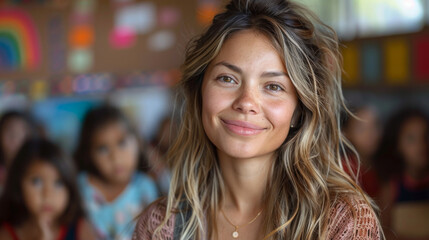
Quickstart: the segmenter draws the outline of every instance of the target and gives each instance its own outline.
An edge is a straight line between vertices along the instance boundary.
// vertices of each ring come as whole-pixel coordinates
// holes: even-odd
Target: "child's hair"
[[[426,130],[426,141],[429,142],[429,119],[426,113],[416,107],[406,107],[395,112],[387,122],[385,126],[383,135],[378,149],[375,154],[374,161],[379,177],[382,181],[389,181],[392,177],[396,177],[403,172],[405,160],[403,155],[398,148],[400,135],[404,125],[406,122],[413,118],[419,118],[425,121],[425,122],[428,127]]]
[[[6,180],[6,184],[0,200],[0,222],[7,222],[13,225],[18,225],[25,221],[29,216],[29,211],[25,204],[22,189],[22,181],[30,166],[36,162],[39,161],[52,165],[58,172],[69,194],[68,204],[65,210],[58,219],[60,224],[67,225],[76,221],[83,216],[83,211],[81,205],[81,201],[76,182],[76,177],[73,164],[68,158],[64,156],[60,148],[50,141],[43,139],[28,139],[23,145],[18,152],[11,166]]]
[[[7,123],[11,120],[14,119],[18,119],[22,120],[28,125],[30,132],[30,136],[35,136],[35,132],[33,128],[35,124],[34,123],[33,119],[31,118],[29,114],[16,110],[9,110],[5,112],[1,115],[0,122],[0,136],[4,135],[3,134],[4,128],[6,124]],[[5,162],[4,149],[2,148],[3,144],[2,142],[2,138],[0,137],[0,166],[2,166],[6,164]]]
[[[91,159],[91,153],[92,141],[97,130],[98,130],[112,123],[119,122],[124,124],[127,131],[135,136],[139,144],[138,163],[137,170],[147,172],[148,168],[148,162],[141,146],[141,142],[138,133],[134,127],[122,112],[117,108],[111,105],[102,105],[89,110],[85,115],[81,129],[77,148],[74,154],[74,159],[79,171],[85,171],[96,176],[102,177]]]

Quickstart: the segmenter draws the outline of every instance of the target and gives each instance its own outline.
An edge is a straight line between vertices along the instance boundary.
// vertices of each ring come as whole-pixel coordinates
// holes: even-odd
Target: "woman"
[[[284,0],[233,0],[227,7],[226,11],[216,16],[207,32],[192,42],[187,52],[180,87],[183,99],[182,121],[177,139],[170,149],[168,157],[172,167],[173,174],[168,198],[154,203],[144,211],[135,230],[134,239],[361,239],[379,239],[382,234],[370,200],[344,171],[341,161],[344,143],[339,124],[339,112],[344,104],[341,90],[338,45],[335,33],[316,19],[315,26],[307,16],[313,16],[306,10],[291,2]]]

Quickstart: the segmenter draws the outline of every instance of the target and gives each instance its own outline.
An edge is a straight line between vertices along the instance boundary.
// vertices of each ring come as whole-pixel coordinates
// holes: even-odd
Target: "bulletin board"
[[[429,28],[425,27],[419,32],[407,34],[401,34],[389,36],[359,39],[342,43],[342,52],[344,72],[343,78],[345,87],[352,88],[381,88],[385,89],[394,88],[412,88],[419,89],[424,88],[429,89]]]
[[[197,1],[193,0],[184,0],[128,1],[88,0],[63,1],[66,3],[56,5],[47,1],[36,1],[9,6],[5,5],[1,6],[0,29],[3,24],[3,35],[10,35],[10,41],[16,36],[16,50],[21,57],[1,69],[1,78],[39,78],[57,74],[94,73],[105,72],[122,73],[140,70],[153,70],[177,68],[183,60],[184,48],[191,35],[196,33],[200,28],[196,20]]]
[[[180,78],[179,68],[184,59],[185,49],[189,40],[204,29],[224,4],[219,0],[103,0],[2,0],[0,4],[0,95],[22,92],[37,98],[42,98],[48,95],[64,95],[99,91],[104,92],[123,87],[142,86],[153,83],[171,85]]]

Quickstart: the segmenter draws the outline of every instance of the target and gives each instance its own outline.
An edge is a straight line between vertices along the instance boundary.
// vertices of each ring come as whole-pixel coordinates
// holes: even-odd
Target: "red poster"
[[[429,36],[423,36],[425,37],[420,37],[415,40],[414,45],[414,71],[415,71],[414,75],[416,78],[417,82],[429,82]]]

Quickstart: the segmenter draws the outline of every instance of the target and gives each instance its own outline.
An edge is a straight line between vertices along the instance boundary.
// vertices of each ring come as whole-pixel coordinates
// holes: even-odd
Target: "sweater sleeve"
[[[328,239],[335,240],[343,240],[347,239],[362,240],[377,240],[381,239],[381,230],[375,214],[371,206],[368,205],[364,200],[351,197],[345,199],[343,198],[338,199],[331,209],[328,230]]]
[[[166,207],[160,204],[158,200],[147,207],[142,213],[138,219],[133,235],[132,240],[151,240],[158,239],[173,240],[174,232],[175,217],[173,214],[167,222],[167,224],[163,226],[159,234],[155,237],[154,232],[158,226],[160,226],[165,217]]]

